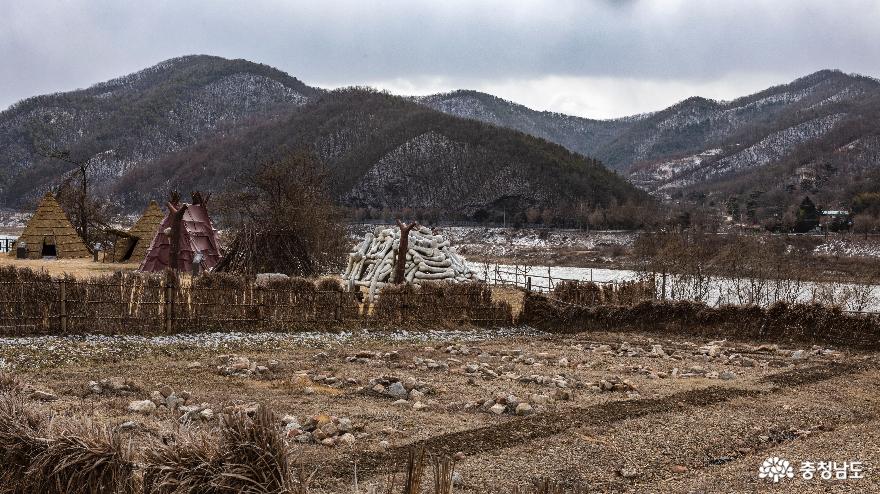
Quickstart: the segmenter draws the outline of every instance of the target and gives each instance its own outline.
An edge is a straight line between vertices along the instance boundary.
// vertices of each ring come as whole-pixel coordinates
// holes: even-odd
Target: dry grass
[[[28,492],[21,481],[24,477],[33,458],[39,457],[47,448],[48,441],[41,437],[45,423],[44,418],[31,410],[19,396],[12,394],[2,394],[0,398],[0,494],[15,494]]]
[[[56,438],[48,443],[47,447],[32,459],[24,480],[30,491],[49,494],[60,493],[82,494],[99,492],[108,493],[129,493],[135,491],[134,474],[135,465],[130,461],[131,453],[130,446],[117,434],[113,434],[110,428],[80,422],[65,430]]]
[[[44,272],[54,277],[61,277],[65,274],[79,278],[91,278],[103,276],[118,271],[135,271],[138,267],[138,263],[106,263],[94,262],[91,258],[46,260],[42,259],[19,259],[0,253],[0,267],[7,266],[13,266],[17,268],[28,268],[38,272]]]
[[[514,318],[518,316],[522,309],[523,303],[523,290],[519,288],[499,285],[493,285],[491,288],[493,301],[507,302],[511,307]]]

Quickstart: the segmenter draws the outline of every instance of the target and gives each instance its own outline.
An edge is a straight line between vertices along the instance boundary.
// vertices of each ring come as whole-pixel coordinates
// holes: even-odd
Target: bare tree
[[[48,151],[37,151],[45,157],[61,161],[75,166],[76,173],[68,176],[54,191],[57,199],[63,208],[71,218],[77,233],[82,237],[90,251],[97,242],[105,239],[103,233],[109,229],[109,207],[107,202],[95,196],[89,176],[96,162],[97,154],[85,159],[75,159],[69,151],[53,149]],[[73,185],[74,177],[78,178],[78,185]]]
[[[309,153],[299,152],[286,155],[279,159],[264,162],[237,179],[237,183],[220,197],[219,211],[229,229],[233,239],[224,257],[214,270],[251,274],[267,272],[277,272],[299,276],[312,276],[340,267],[347,245],[346,235],[341,211],[329,197],[325,184],[325,174],[316,158]]]

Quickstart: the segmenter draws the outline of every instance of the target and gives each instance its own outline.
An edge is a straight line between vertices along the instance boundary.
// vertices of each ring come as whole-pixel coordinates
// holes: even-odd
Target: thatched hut
[[[126,237],[121,238],[115,242],[114,247],[113,258],[114,262],[143,262],[150,244],[152,240],[156,235],[165,215],[156,201],[152,200],[144,211],[142,215],[128,231]]]
[[[90,257],[91,253],[82,239],[76,231],[64,211],[51,193],[47,192],[40,202],[34,214],[16,243],[16,246],[25,241],[27,252],[27,258],[38,259],[45,256],[54,256],[60,259],[69,258],[83,258]],[[15,248],[11,254],[15,256]]]

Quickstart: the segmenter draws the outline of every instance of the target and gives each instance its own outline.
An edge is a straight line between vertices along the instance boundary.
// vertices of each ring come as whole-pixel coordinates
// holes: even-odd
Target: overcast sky
[[[0,109],[31,95],[75,89],[132,72],[173,57],[195,53],[246,59],[275,66],[313,86],[371,85],[401,94],[426,94],[460,88],[479,89],[539,109],[597,118],[615,117],[660,109],[692,95],[727,100],[828,67],[878,77],[880,71],[880,1],[874,0],[702,0],[453,1],[349,1],[215,0],[0,1]]]

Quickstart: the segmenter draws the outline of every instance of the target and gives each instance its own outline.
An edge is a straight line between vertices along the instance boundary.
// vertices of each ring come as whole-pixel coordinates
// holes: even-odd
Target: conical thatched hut
[[[38,259],[44,256],[55,256],[59,258],[82,258],[92,256],[85,244],[74,228],[66,214],[51,193],[47,193],[40,202],[35,213],[29,221],[24,231],[16,243],[25,242],[27,248],[28,258]],[[13,249],[12,255],[16,254]]]
[[[155,236],[164,217],[164,213],[155,200],[149,202],[149,204],[142,215],[128,231],[129,237],[119,239],[114,245],[114,254],[113,258],[115,262],[142,262],[152,240]]]

